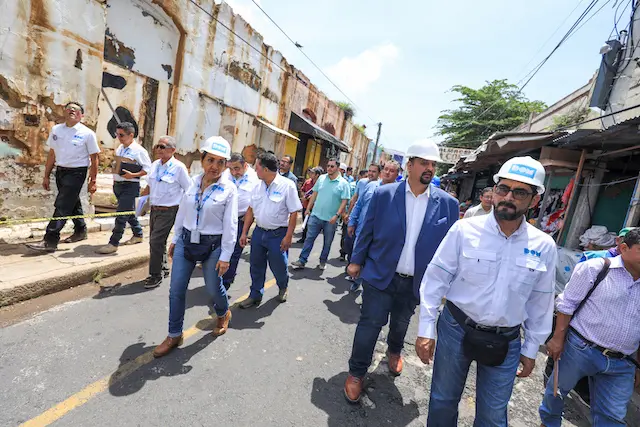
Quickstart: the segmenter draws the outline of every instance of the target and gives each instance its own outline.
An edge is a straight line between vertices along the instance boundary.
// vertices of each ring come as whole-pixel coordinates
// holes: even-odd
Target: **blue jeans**
[[[124,181],[120,182],[116,181],[113,186],[113,190],[118,202],[117,212],[135,211],[135,199],[139,196],[140,190],[140,186],[139,182],[134,182]],[[143,237],[143,230],[135,214],[129,215],[117,216],[115,219],[115,225],[109,243],[114,246],[118,246],[128,222],[132,229],[134,236]]]
[[[311,215],[307,222],[307,234],[302,251],[300,256],[299,261],[306,264],[313,248],[314,243],[321,231],[323,233],[324,239],[323,248],[320,257],[320,262],[326,262],[328,258],[330,249],[334,238],[337,226],[337,221],[333,225],[328,221],[324,221],[312,214]]]
[[[387,288],[382,291],[363,281],[361,316],[356,329],[349,366],[350,374],[357,377],[364,377],[371,363],[376,343],[382,327],[389,323],[389,333],[387,337],[388,351],[394,354],[400,354],[403,348],[404,341],[411,318],[419,301],[414,292],[412,278],[405,278],[395,275]]]
[[[240,239],[244,225],[244,217],[238,218],[238,228],[236,244],[230,260],[230,265],[228,270],[223,276],[223,282],[225,289],[229,289],[235,278],[239,261],[242,254],[244,248],[240,246]]]
[[[263,296],[266,276],[267,262],[274,275],[277,284],[280,289],[287,289],[289,278],[287,267],[288,263],[288,251],[282,252],[280,248],[281,243],[287,232],[287,228],[283,227],[273,230],[266,230],[256,226],[253,232],[251,240],[250,263],[251,288],[250,293],[250,298],[261,300]]]
[[[437,322],[437,338],[430,397],[427,426],[432,427],[456,427],[458,419],[458,407],[464,388],[470,365],[471,360],[465,356],[463,349],[464,330],[455,320],[446,305]],[[507,427],[507,406],[512,392],[520,357],[521,343],[519,338],[511,341],[505,361],[501,365],[493,367],[477,364],[476,393],[476,413],[474,426],[480,427],[501,426]]]
[[[184,243],[190,241],[190,232],[186,229],[181,239],[175,245],[171,274],[169,297],[170,306],[169,317],[169,337],[176,337],[182,334],[186,302],[186,294],[189,282],[196,263],[186,259],[184,255]],[[217,272],[216,267],[221,251],[219,245],[202,264],[202,268],[206,289],[212,298],[217,316],[224,316],[229,308],[226,292],[221,278]],[[203,243],[207,239],[211,239],[215,236],[200,235],[200,239]]]
[[[598,350],[590,346],[579,337],[573,331],[569,330],[566,340],[564,350],[558,363],[558,397],[553,397],[553,376],[550,376],[539,412],[543,424],[548,427],[560,426],[564,403],[563,399],[582,377],[588,376],[591,401],[591,412],[594,426],[623,426],[628,404],[632,396],[634,385],[635,366],[629,361],[622,359],[615,359],[606,357]]]

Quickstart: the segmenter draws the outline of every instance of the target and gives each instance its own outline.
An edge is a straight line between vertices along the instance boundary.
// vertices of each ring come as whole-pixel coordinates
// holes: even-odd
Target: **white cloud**
[[[399,50],[393,43],[387,43],[366,50],[354,57],[347,57],[343,58],[336,64],[325,69],[327,73],[337,85],[343,89],[346,93],[361,93],[366,92],[371,85],[380,78],[383,68],[395,62],[399,55]]]

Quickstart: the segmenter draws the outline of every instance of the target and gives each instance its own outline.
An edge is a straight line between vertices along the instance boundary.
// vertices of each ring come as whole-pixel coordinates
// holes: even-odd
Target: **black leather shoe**
[[[262,299],[256,299],[248,297],[238,306],[243,309],[245,309],[249,308],[253,306],[257,306],[261,303]]]
[[[75,232],[70,236],[62,240],[62,243],[69,244],[69,243],[73,243],[85,240],[88,238],[86,230],[81,232]]]
[[[43,240],[39,242],[30,244],[26,244],[26,247],[32,250],[43,253],[52,253],[56,251],[58,246]]]

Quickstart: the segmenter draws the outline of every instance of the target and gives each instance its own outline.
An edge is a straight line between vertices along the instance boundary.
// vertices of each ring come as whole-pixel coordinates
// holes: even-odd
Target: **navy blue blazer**
[[[370,284],[378,289],[383,290],[388,287],[396,271],[397,265],[405,242],[406,230],[406,181],[383,185],[376,190],[371,200],[364,224],[352,253],[351,263],[362,265],[361,277]],[[457,200],[442,190],[432,186],[427,208],[421,231],[417,240],[415,250],[414,287],[415,296],[419,297],[420,284],[426,269],[440,243],[450,228],[459,218],[459,206]]]

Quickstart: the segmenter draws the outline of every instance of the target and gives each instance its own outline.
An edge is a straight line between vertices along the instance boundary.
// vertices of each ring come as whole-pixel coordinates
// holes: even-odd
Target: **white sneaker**
[[[320,262],[318,266],[318,269],[323,270],[327,269],[326,268],[326,263],[324,262]]]
[[[291,263],[292,266],[297,269],[301,269],[305,268],[305,264],[298,260]]]

